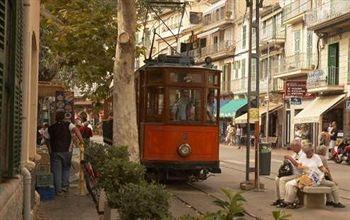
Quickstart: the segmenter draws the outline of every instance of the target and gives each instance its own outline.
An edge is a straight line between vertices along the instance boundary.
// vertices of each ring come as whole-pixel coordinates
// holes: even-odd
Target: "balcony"
[[[322,70],[316,70],[308,74],[307,83],[307,91],[310,93],[343,93],[344,91],[344,87],[343,85],[339,85],[339,68],[337,67],[332,66],[327,68],[327,73],[326,73]]]
[[[223,41],[216,44],[208,45],[205,47],[200,48],[189,52],[190,56],[192,56],[195,58],[196,62],[200,64],[204,62],[205,57],[210,56],[212,59],[214,61],[229,55],[232,55],[235,49],[233,41]]]
[[[308,73],[314,69],[316,63],[314,58],[315,58],[314,54],[306,54],[300,53],[292,56],[286,57],[285,57],[283,62],[282,62],[278,73],[274,75],[274,78],[289,79],[299,77],[307,76]]]
[[[248,82],[246,77],[243,78],[231,80],[231,89],[232,87],[231,91],[235,94],[242,94],[247,93],[247,88]]]
[[[311,9],[311,0],[294,0],[293,2],[287,5],[283,8],[283,22],[286,24],[294,24],[298,22],[300,22],[304,20],[304,13],[310,9]]]
[[[346,0],[335,0],[333,1],[329,1],[318,7],[313,9],[307,13],[306,20],[306,24],[308,27],[308,29],[318,32],[329,33],[337,29],[349,29],[350,25],[350,1]]]
[[[261,44],[268,42],[272,44],[275,43],[280,44],[284,44],[285,40],[285,29],[283,28],[278,28],[271,26],[269,26],[265,28],[261,28],[262,32],[261,30],[260,40]]]

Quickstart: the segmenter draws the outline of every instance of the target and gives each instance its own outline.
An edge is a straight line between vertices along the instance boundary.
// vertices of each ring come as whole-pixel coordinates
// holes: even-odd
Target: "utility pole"
[[[265,132],[266,142],[268,142],[268,138],[269,134],[268,135],[269,127],[269,113],[270,95],[270,49],[269,42],[267,42],[267,97],[266,114],[266,119]]]

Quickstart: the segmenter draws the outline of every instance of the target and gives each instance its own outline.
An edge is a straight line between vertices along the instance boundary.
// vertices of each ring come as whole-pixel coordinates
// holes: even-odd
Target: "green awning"
[[[220,117],[235,117],[236,112],[241,108],[247,104],[247,99],[236,99],[229,101],[229,102],[220,108]]]

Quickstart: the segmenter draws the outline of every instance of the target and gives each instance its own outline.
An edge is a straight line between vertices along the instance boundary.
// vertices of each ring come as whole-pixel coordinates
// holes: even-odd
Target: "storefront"
[[[335,121],[337,124],[337,128],[339,131],[339,136],[342,136],[344,123],[343,116],[345,104],[345,93],[340,95],[334,95],[320,96],[315,99],[309,104],[299,113],[294,117],[294,125],[296,129],[300,129],[304,133],[303,137],[311,142],[314,146],[318,146],[320,133],[327,128],[331,122]]]

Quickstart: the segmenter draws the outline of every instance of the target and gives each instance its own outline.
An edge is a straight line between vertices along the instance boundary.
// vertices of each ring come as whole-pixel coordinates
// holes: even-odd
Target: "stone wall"
[[[15,178],[8,180],[4,180],[4,182],[0,183],[0,219],[3,220],[22,220],[23,218],[22,214],[23,208],[23,182],[22,178],[19,176]]]

